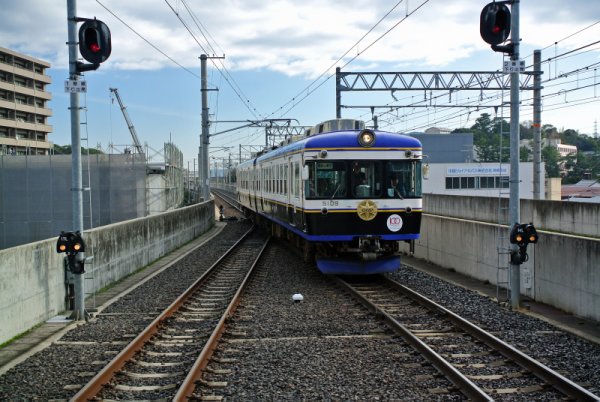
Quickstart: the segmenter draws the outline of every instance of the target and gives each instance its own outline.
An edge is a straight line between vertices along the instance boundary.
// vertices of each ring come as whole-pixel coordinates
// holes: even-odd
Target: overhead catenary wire
[[[542,66],[546,64],[549,66],[558,59],[564,59],[568,57],[574,57],[594,50],[589,48],[599,43],[600,41],[595,41],[564,52],[555,56],[542,61]],[[555,77],[551,77],[541,83],[545,85],[543,87],[548,87],[547,83],[563,78],[565,78],[571,74],[577,73],[584,70],[589,70],[594,66],[600,63],[593,63],[587,66],[581,67],[567,73],[562,73]],[[568,39],[587,30],[600,23],[600,20],[587,26],[544,48],[545,49],[555,45],[561,41]],[[430,101],[449,96],[452,91],[444,91],[444,92],[434,97],[428,99],[424,101],[416,102],[417,105],[422,104],[426,101]],[[401,100],[389,103],[390,108],[393,109],[395,104],[399,103]],[[384,112],[380,117],[386,114],[391,112]],[[464,114],[460,114],[459,117],[465,116]],[[413,114],[412,117],[418,117]],[[581,50],[588,49],[584,52]],[[485,107],[481,104],[481,108]],[[528,66],[529,69],[532,66]],[[363,116],[367,114],[366,112]]]
[[[405,21],[417,11],[431,0],[425,0],[417,7],[409,13],[397,23],[377,38],[363,50],[358,52],[356,56],[352,57],[349,61],[344,64],[341,68],[345,67],[356,59],[381,39],[388,34],[400,24]],[[281,113],[282,116],[288,113],[292,110],[301,102],[307,98],[315,91],[336,74],[334,73],[330,73],[325,80],[321,81],[316,87],[311,90],[306,89],[310,87],[305,88],[306,94],[297,100],[296,97],[293,98],[281,107],[276,111],[270,114],[273,115],[286,106],[291,103],[293,103],[291,107]],[[297,96],[298,96],[304,92],[300,92]],[[354,45],[350,50],[354,48]]]
[[[233,83],[214,62],[212,58],[209,58],[213,64],[215,68],[219,71],[231,88],[251,114],[258,120],[260,114],[254,106],[250,107],[249,104],[253,104],[252,103],[249,98],[243,96],[241,92],[238,90],[239,86],[231,84]],[[177,17],[179,20],[202,50],[207,55],[210,53],[204,47],[196,37],[196,36],[188,25],[177,11],[173,7],[168,0],[164,0],[165,2]],[[203,35],[206,41],[209,40]],[[187,5],[184,3],[184,4],[187,10]],[[201,31],[198,25],[199,30]]]
[[[111,10],[103,4],[100,0],[95,1],[114,17],[149,45],[182,69],[200,80],[200,76],[195,73],[182,65],[164,52],[138,32],[118,16]]]
[[[359,39],[341,56],[334,62],[328,67],[316,78],[307,86],[303,89],[289,101],[287,102],[269,115],[270,116],[274,115],[278,111],[284,108],[295,100],[295,98],[301,95],[308,90],[334,67],[349,53],[358,46],[361,41],[370,33],[386,18],[405,0],[400,0],[374,25]]]

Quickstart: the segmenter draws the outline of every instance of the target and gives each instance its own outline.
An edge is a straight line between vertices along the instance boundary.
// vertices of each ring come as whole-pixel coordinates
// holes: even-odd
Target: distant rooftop
[[[594,199],[600,202],[600,183],[596,180],[582,180],[576,184],[570,185],[563,185],[561,189],[561,197],[563,200],[568,199]]]

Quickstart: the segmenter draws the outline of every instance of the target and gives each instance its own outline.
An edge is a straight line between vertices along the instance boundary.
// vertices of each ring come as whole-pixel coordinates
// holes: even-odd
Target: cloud
[[[181,64],[189,68],[198,68],[201,53],[226,55],[226,64],[230,70],[271,70],[292,76],[317,77],[348,50],[349,53],[340,64],[344,64],[354,57],[374,65],[413,65],[415,69],[445,68],[454,62],[467,59],[487,48],[479,36],[479,14],[483,5],[480,1],[450,0],[443,2],[430,1],[412,15],[406,18],[421,2],[402,2],[386,19],[355,47],[356,42],[396,4],[384,0],[304,1],[283,0],[271,1],[227,0],[215,2],[168,1],[188,27],[187,29],[164,1],[148,1],[125,2],[114,0],[101,0],[101,2],[79,1],[77,16],[97,17],[109,25],[112,33],[113,53],[103,69],[149,70],[173,67],[172,63],[114,17],[110,12],[115,14],[146,39]],[[0,11],[0,33],[4,46],[48,60],[56,67],[67,66],[66,25],[66,3],[57,6],[56,0],[22,0],[18,2],[7,2]],[[550,0],[533,4],[521,3],[521,35],[526,43],[536,46],[547,46],[551,40],[558,40],[591,22],[591,16],[600,15],[600,3],[581,0],[572,0],[566,8],[564,1]],[[564,46],[582,43],[597,35],[598,30],[590,30],[564,42]],[[185,4],[192,8],[193,18],[187,11]]]

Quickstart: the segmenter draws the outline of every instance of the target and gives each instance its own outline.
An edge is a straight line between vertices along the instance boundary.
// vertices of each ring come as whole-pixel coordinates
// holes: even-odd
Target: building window
[[[495,186],[495,178],[493,177],[480,177],[480,188],[486,189],[489,188],[494,188]]]
[[[28,122],[28,114],[24,112],[18,111],[15,113],[15,117],[17,121],[24,122]]]
[[[28,104],[27,100],[27,96],[19,94],[15,94],[15,102],[19,104],[23,104],[26,105]]]
[[[24,77],[16,76],[14,78],[14,82],[15,84],[20,86],[25,87],[27,86],[27,81]]]
[[[480,177],[446,177],[445,182],[445,188],[450,190],[461,189],[480,189],[509,188],[509,176],[499,176],[495,177],[491,176],[482,176]]]
[[[15,57],[14,60],[14,66],[19,68],[26,69],[28,68],[28,64],[29,64],[26,60],[19,58]]]

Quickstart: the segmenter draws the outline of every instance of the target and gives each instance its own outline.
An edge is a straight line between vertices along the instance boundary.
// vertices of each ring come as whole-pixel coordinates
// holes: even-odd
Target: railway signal
[[[511,254],[511,263],[519,265],[528,260],[527,249],[527,245],[531,243],[536,244],[538,241],[538,236],[537,231],[532,223],[515,223],[512,229],[509,237],[510,243],[519,245],[519,250],[514,250]]]
[[[537,231],[531,222],[528,224],[523,224],[523,231],[525,235],[526,242],[535,244],[538,240],[538,236]]]
[[[490,44],[494,51],[503,52],[513,55],[514,45],[510,44],[505,46],[498,46],[507,40],[509,36],[511,28],[511,13],[506,3],[512,3],[509,1],[488,3],[483,9],[480,16],[480,32],[481,36],[486,43]]]
[[[512,244],[516,244],[520,247],[526,246],[527,245],[526,240],[526,238],[523,226],[524,225],[516,223],[513,227],[510,234],[510,243]]]
[[[69,269],[75,274],[84,274],[84,260],[77,258],[77,254],[85,252],[85,243],[79,231],[75,232],[67,232],[61,231],[61,232],[58,238],[56,247],[57,253],[66,253],[69,264]]]
[[[92,64],[77,63],[77,71],[80,72],[98,69],[99,65],[108,59],[111,53],[112,48],[111,43],[111,34],[107,25],[102,21],[95,19],[85,19],[79,30],[79,50],[82,57]]]

